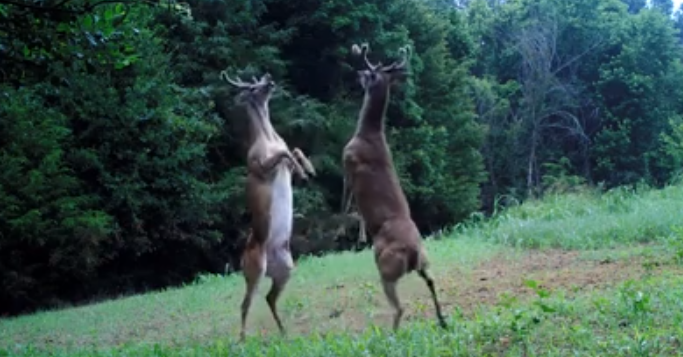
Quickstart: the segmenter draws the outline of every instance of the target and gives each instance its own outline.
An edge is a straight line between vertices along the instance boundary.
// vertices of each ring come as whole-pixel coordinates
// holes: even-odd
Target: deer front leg
[[[305,170],[307,172],[313,176],[315,176],[316,172],[314,167],[310,161],[299,148],[294,148],[292,151],[293,156],[298,160]]]
[[[359,240],[361,243],[365,243],[367,240],[366,230],[365,223],[364,219],[359,215]]]
[[[305,171],[301,164],[295,159],[292,159],[290,165],[291,163],[291,169],[301,178],[307,181],[308,177],[308,176]]]
[[[265,159],[256,158],[249,160],[248,164],[248,168],[250,172],[258,173],[262,177],[267,177],[283,159],[288,159],[292,162],[296,162],[293,156],[288,150],[283,150]]]
[[[349,213],[350,208],[353,196],[351,192],[351,180],[349,175],[345,173],[344,176],[343,186],[342,199],[342,213],[347,214]]]
[[[358,234],[359,238],[359,242],[364,243],[368,240],[367,239],[364,220],[361,215],[358,209],[356,213],[350,214],[350,211],[353,199],[353,194],[351,190],[351,176],[344,174],[344,185],[342,199],[342,209],[343,213],[351,215],[358,219],[359,223],[359,230]]]

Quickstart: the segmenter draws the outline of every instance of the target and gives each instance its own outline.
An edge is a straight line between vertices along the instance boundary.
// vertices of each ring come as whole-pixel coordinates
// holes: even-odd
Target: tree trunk
[[[534,127],[532,135],[530,152],[528,160],[527,177],[527,197],[533,197],[534,181],[534,173],[536,165],[536,155],[537,139],[536,141],[537,134],[537,129]]]

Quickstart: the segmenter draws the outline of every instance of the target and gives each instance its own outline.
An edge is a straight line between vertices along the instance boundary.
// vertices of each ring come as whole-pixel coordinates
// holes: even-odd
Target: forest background
[[[14,314],[180,284],[203,272],[222,272],[226,264],[237,267],[248,221],[244,200],[246,117],[233,101],[234,92],[217,77],[222,69],[245,78],[270,72],[279,86],[270,106],[275,127],[288,142],[309,154],[319,174],[308,182],[296,182],[294,251],[298,255],[362,248],[355,223],[341,214],[341,150],[352,133],[363,95],[355,74],[358,64],[350,54],[351,43],[369,42],[373,60],[396,58],[398,47],[409,43],[414,50],[409,81],[395,90],[388,112],[388,134],[396,165],[416,221],[425,235],[550,192],[576,190],[583,186],[605,189],[627,185],[661,186],[678,179],[683,161],[683,17],[671,0],[379,0],[371,2],[358,0],[190,0],[186,3],[133,1],[41,0],[0,0],[0,314]]]

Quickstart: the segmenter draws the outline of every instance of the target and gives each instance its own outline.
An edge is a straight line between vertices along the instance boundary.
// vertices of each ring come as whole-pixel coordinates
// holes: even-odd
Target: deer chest
[[[270,222],[269,243],[274,244],[282,243],[290,238],[293,224],[293,193],[291,181],[291,171],[285,165],[281,165],[276,171],[272,182],[271,191],[270,218]]]

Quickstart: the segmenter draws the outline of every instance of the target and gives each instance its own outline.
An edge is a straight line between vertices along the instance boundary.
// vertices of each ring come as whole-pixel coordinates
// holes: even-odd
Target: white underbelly
[[[271,222],[270,223],[270,229],[267,246],[280,248],[284,243],[290,239],[293,227],[293,195],[291,173],[287,167],[281,166],[276,174],[272,185],[272,189],[270,213]]]

